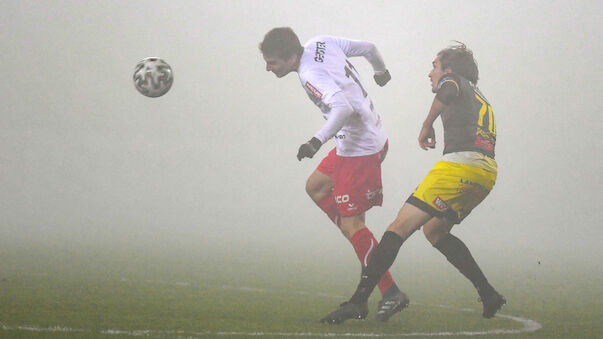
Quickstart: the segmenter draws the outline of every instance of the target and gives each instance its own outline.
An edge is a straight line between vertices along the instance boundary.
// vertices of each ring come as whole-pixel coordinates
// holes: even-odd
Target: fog
[[[296,73],[279,80],[267,71],[257,45],[272,27],[291,26],[303,42],[320,33],[375,42],[394,79],[383,89],[374,84],[370,67],[364,59],[352,59],[389,132],[390,152],[383,166],[384,206],[368,211],[367,223],[378,239],[407,197],[442,154],[442,124],[437,120],[438,149],[425,152],[419,148],[416,139],[433,97],[427,76],[436,52],[458,39],[474,51],[480,70],[479,87],[491,101],[497,120],[499,178],[490,196],[454,231],[480,256],[567,266],[588,259],[602,275],[602,145],[602,2],[596,1],[178,1],[1,1],[0,5],[0,49],[2,53],[0,128],[0,237],[8,243],[22,243],[33,247],[51,243],[58,249],[84,243],[108,248],[139,246],[149,252],[210,250],[227,256],[233,249],[312,258],[317,254],[353,256],[352,248],[304,192],[305,180],[334,143],[326,144],[314,159],[296,160],[297,147],[310,138],[325,121],[301,88]],[[172,66],[176,80],[169,94],[153,100],[138,94],[131,81],[135,62],[149,56],[160,56]],[[406,255],[420,260],[424,253],[435,253],[420,233],[407,242]]]

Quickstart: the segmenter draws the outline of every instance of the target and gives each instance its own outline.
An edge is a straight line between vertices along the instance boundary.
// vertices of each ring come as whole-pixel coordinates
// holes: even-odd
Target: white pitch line
[[[518,329],[499,329],[472,331],[466,331],[450,332],[446,331],[438,332],[418,332],[386,334],[380,333],[333,333],[295,332],[229,332],[223,331],[213,332],[209,331],[201,332],[190,332],[179,330],[128,330],[108,329],[95,332],[91,330],[66,327],[62,326],[40,327],[32,325],[24,325],[10,326],[0,323],[0,328],[5,331],[14,330],[49,333],[53,332],[76,333],[96,333],[110,335],[151,336],[205,337],[206,336],[272,336],[295,337],[388,337],[439,336],[469,336],[484,335],[507,334],[517,334],[537,331],[542,328],[542,325],[536,321],[516,316],[506,315],[498,313],[494,316],[497,317],[512,320],[521,323],[522,327]],[[224,285],[220,288],[227,289],[234,289],[249,292],[258,292],[267,293],[271,291],[265,289],[248,287],[244,286],[240,287],[236,287]],[[434,305],[438,307],[452,309],[464,312],[473,312],[473,309],[461,308],[456,308],[445,305]],[[295,294],[308,295],[316,295],[341,298],[340,296],[329,295],[322,293],[317,294],[308,292],[299,291]],[[175,285],[182,286],[189,286],[192,284],[186,283],[175,283]]]
[[[532,320],[515,316],[500,314],[496,314],[495,317],[499,317],[516,321],[524,326],[518,329],[498,329],[474,331],[442,332],[421,332],[399,333],[388,334],[378,333],[324,333],[302,332],[216,332],[210,334],[217,336],[286,336],[309,337],[407,337],[420,336],[424,337],[429,336],[472,336],[483,335],[506,334],[517,334],[537,331],[542,328],[541,324]],[[436,306],[454,309],[456,308],[444,305],[438,305]],[[461,311],[474,311],[466,309],[457,309]]]

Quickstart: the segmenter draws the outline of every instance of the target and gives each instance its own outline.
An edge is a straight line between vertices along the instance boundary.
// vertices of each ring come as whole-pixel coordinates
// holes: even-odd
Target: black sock
[[[393,263],[404,240],[397,234],[390,231],[386,231],[378,245],[372,254],[368,266],[363,269],[361,280],[356,291],[350,300],[351,303],[359,304],[366,303],[374,288],[384,274]]]
[[[477,290],[481,298],[488,296],[495,290],[488,282],[485,276],[472,256],[469,250],[461,240],[449,233],[448,233],[433,246],[446,256],[447,260],[461,272],[464,276],[470,280]]]
[[[387,298],[392,296],[401,291],[395,283],[389,287],[383,294],[383,298]]]

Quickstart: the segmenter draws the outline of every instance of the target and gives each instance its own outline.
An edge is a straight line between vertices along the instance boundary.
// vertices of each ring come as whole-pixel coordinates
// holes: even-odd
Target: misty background
[[[425,152],[418,147],[417,136],[432,100],[428,75],[436,53],[457,39],[473,50],[480,69],[479,86],[493,106],[497,123],[498,182],[489,197],[453,232],[466,242],[479,262],[508,261],[510,267],[540,263],[559,271],[584,262],[603,277],[601,178],[603,173],[601,12],[601,1],[193,1],[0,1],[0,49],[2,53],[0,124],[0,237],[3,243],[29,251],[43,246],[66,252],[83,247],[101,255],[114,251],[145,255],[214,256],[225,258],[253,253],[304,261],[355,258],[354,250],[304,192],[305,180],[334,144],[325,144],[314,159],[298,162],[295,156],[299,145],[309,139],[324,123],[321,113],[306,96],[295,73],[278,80],[268,72],[257,46],[271,27],[291,26],[303,42],[320,33],[375,42],[393,78],[383,89],[373,83],[371,66],[361,57],[352,60],[384,121],[391,148],[383,165],[384,205],[367,212],[367,223],[379,240],[404,201],[441,155],[443,144],[441,122],[436,122],[438,149]],[[153,100],[137,93],[131,79],[135,64],[147,56],[160,56],[172,66],[175,78],[171,92]],[[399,260],[424,262],[443,259],[418,232],[402,248]]]

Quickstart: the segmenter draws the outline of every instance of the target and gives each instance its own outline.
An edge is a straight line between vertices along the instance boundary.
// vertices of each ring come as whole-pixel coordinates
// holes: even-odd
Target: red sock
[[[335,225],[339,226],[340,224],[340,218],[337,209],[336,203],[332,195],[329,194],[322,199],[317,204],[327,215]]]
[[[363,268],[366,267],[370,259],[372,252],[376,248],[378,244],[377,240],[369,229],[365,227],[355,233],[352,237],[351,242],[356,252],[358,257],[361,262]],[[394,283],[393,279],[389,271],[386,271],[381,278],[378,284],[379,289],[382,295],[391,287]]]

